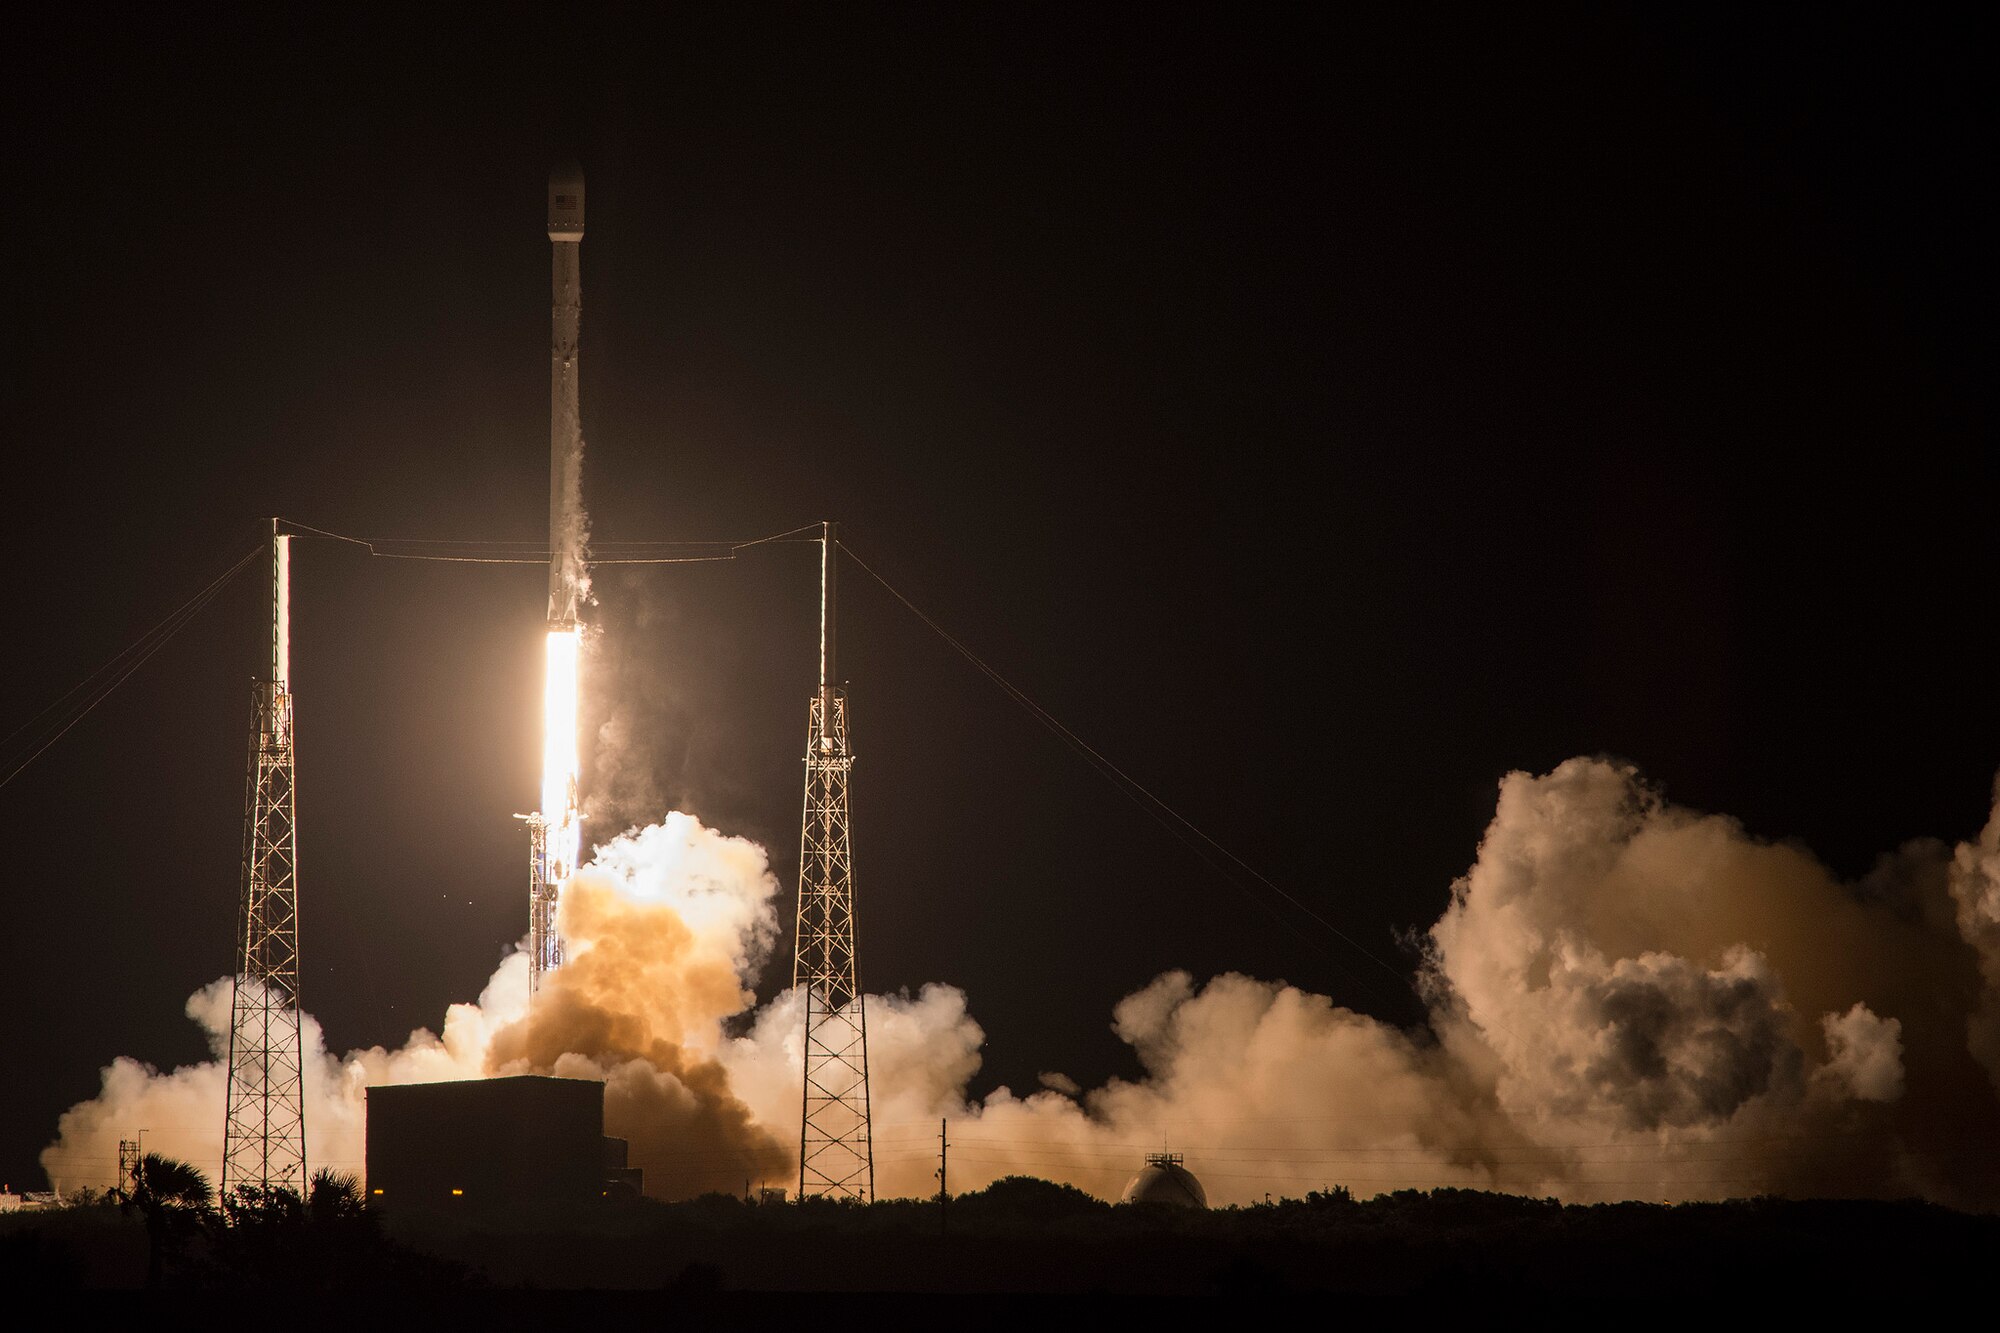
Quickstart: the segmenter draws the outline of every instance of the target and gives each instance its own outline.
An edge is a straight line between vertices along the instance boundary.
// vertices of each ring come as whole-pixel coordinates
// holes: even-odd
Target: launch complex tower
[[[272,520],[271,677],[254,684],[247,799],[226,1098],[224,1151],[218,1191],[226,1199],[237,1186],[291,1189],[304,1198],[306,1187],[294,783],[294,720],[290,681],[289,537]]]
[[[804,1075],[799,1195],[873,1200],[873,1179],[864,1000],[857,981],[854,898],[848,783],[851,767],[846,691],[834,683],[835,530],[831,524],[822,524],[819,686],[810,703],[793,985],[802,991],[805,1005]]]
[[[306,1191],[294,782],[294,717],[290,684],[289,539],[272,520],[271,671],[254,689],[221,1192],[245,1186]],[[849,798],[850,752],[846,693],[835,677],[835,526],[822,523],[819,683],[809,705],[793,985],[804,994],[805,1018],[799,1196],[872,1200],[874,1188],[864,1000],[857,978]],[[564,961],[557,921],[560,892],[577,867],[580,849],[578,705],[582,607],[588,593],[581,483],[582,436],[579,399],[580,251],[584,230],[584,180],[580,166],[558,166],[549,179],[547,230],[552,245],[551,478],[543,771],[539,808],[523,818],[530,830],[530,996]]]

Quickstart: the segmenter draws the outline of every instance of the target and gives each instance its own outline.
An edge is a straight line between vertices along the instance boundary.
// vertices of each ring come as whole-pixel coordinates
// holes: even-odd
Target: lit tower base
[[[226,1198],[239,1186],[291,1189],[303,1197],[307,1187],[300,1004],[294,785],[294,718],[289,683],[289,541],[273,519],[273,617],[271,677],[254,685],[246,818],[233,995],[221,1197]]]
[[[873,1200],[873,1180],[864,1001],[857,980],[848,783],[851,765],[845,692],[833,682],[833,525],[823,523],[820,685],[810,704],[793,985],[805,996],[805,1026],[799,1196]]]

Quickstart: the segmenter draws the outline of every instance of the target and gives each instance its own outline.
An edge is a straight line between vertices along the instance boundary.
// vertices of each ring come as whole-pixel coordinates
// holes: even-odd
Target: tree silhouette
[[[129,1183],[116,1191],[122,1210],[138,1212],[144,1221],[148,1238],[148,1287],[159,1286],[169,1250],[178,1250],[188,1239],[200,1233],[213,1216],[213,1190],[204,1172],[184,1162],[150,1153],[140,1158]]]
[[[309,1221],[316,1226],[336,1225],[373,1217],[365,1205],[365,1199],[359,1179],[351,1173],[337,1173],[325,1167],[313,1173],[309,1186],[306,1209]]]
[[[287,1187],[239,1184],[222,1201],[223,1220],[232,1228],[255,1227],[270,1230],[296,1230],[304,1225],[305,1207],[297,1192]]]

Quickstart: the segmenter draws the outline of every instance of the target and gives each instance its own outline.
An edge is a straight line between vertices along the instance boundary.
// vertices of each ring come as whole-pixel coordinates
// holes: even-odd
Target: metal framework
[[[857,981],[848,785],[851,765],[846,694],[833,684],[833,528],[823,523],[820,685],[810,704],[793,985],[805,996],[805,1024],[799,1196],[873,1200],[873,1175],[864,1000]]]
[[[558,969],[563,961],[562,941],[556,927],[556,921],[561,881],[552,877],[548,851],[549,821],[539,813],[523,817],[530,828],[530,930],[529,934],[530,994],[538,992],[546,975]]]
[[[294,784],[294,717],[289,681],[289,537],[279,534],[273,520],[274,606],[270,679],[255,683],[232,1017],[221,1192],[225,1197],[238,1186],[290,1188],[303,1196],[306,1189],[303,1072],[299,995],[299,963]]]

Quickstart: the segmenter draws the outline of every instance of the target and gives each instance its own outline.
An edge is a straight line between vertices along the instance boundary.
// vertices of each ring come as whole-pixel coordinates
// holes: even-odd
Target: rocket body
[[[563,963],[563,949],[557,926],[561,888],[576,868],[580,849],[578,707],[582,604],[589,588],[584,563],[586,528],[581,492],[582,438],[579,389],[580,249],[585,225],[582,170],[573,163],[551,172],[548,196],[548,233],[552,246],[550,563],[542,789],[539,811],[528,819],[531,832],[530,921],[530,995]]]
[[[587,585],[583,562],[585,523],[581,497],[582,434],[579,395],[580,251],[584,230],[584,180],[580,167],[570,163],[551,172],[548,197],[548,233],[552,246],[550,572],[548,617],[552,627],[576,624]]]

